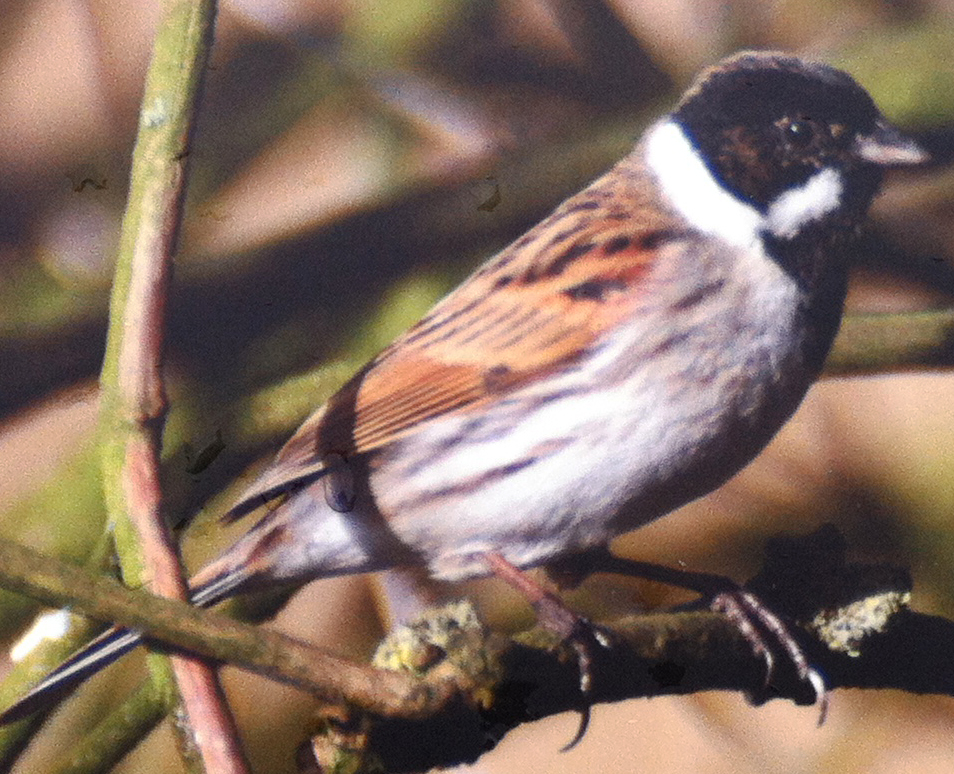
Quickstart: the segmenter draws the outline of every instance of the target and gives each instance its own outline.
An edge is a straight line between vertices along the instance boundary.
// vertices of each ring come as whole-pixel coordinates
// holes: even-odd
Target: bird
[[[622,160],[489,260],[358,372],[299,428],[223,518],[230,522],[260,514],[245,534],[190,579],[192,603],[210,606],[232,595],[331,576],[418,565],[438,580],[455,581],[494,574],[525,590],[541,611],[554,599],[526,581],[525,570],[604,550],[609,542],[715,489],[752,460],[791,416],[820,372],[842,318],[851,251],[886,168],[925,163],[926,151],[886,121],[867,91],[844,71],[782,52],[745,50],[703,70],[671,111],[651,124]],[[143,641],[138,632],[114,626],[46,678],[0,716],[5,724],[29,715]]]

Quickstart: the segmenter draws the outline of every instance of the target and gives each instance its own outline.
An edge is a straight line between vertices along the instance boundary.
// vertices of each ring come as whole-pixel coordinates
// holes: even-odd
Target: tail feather
[[[38,711],[52,707],[75,689],[82,682],[96,672],[115,661],[141,643],[142,639],[141,633],[129,629],[113,627],[104,632],[70,657],[15,703],[0,714],[0,726],[18,721]]]
[[[49,709],[65,698],[85,680],[121,657],[142,643],[143,635],[138,631],[114,626],[98,636],[77,651],[33,687],[15,703],[0,714],[0,726],[15,722],[41,710]],[[191,602],[202,607],[210,606],[235,592],[245,579],[241,573],[224,571],[215,574],[208,569],[196,577],[197,584],[191,591]]]

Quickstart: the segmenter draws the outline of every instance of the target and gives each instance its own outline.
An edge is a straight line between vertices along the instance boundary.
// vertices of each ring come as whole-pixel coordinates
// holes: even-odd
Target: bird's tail
[[[112,663],[142,643],[143,637],[141,632],[121,627],[113,626],[89,642],[51,672],[12,705],[0,714],[0,726],[16,722],[38,711],[51,708],[67,696],[85,680]],[[211,605],[230,595],[245,578],[239,573],[232,572],[214,576],[197,586],[191,593],[191,603],[203,607]]]
[[[328,554],[319,560],[314,553],[303,548],[314,536],[315,524],[325,523],[316,518],[315,498],[311,497],[292,497],[286,507],[273,509],[227,551],[203,568],[190,581],[191,604],[204,607],[215,604],[230,596],[262,586],[283,583],[295,586],[321,575],[381,569],[380,554],[365,550],[350,537],[351,532],[340,528],[337,522],[348,517],[341,509],[349,496],[345,484],[330,490],[321,482],[317,482],[330,504],[324,511],[328,517],[330,538],[321,543]],[[113,626],[71,656],[10,707],[0,714],[0,725],[8,724],[56,704],[86,679],[143,642],[142,632]],[[347,481],[347,476],[326,476],[331,481]],[[312,475],[323,478],[320,471]]]
[[[118,627],[111,627],[68,658],[15,703],[0,714],[0,726],[15,722],[43,709],[48,709],[63,699],[90,676],[118,659],[141,643],[142,637],[140,632]]]

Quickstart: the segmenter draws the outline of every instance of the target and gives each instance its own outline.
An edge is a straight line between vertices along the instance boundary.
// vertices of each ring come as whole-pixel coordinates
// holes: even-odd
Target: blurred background
[[[482,261],[625,153],[650,119],[667,109],[698,69],[742,47],[781,48],[849,69],[897,125],[935,137],[954,126],[954,4],[948,0],[841,1],[673,0],[223,0],[192,155],[192,178],[169,314],[167,373],[173,405],[165,437],[168,515],[184,534],[184,554],[195,565],[236,535],[215,521],[243,479],[345,378]],[[101,537],[103,516],[95,452],[96,380],[104,342],[108,293],[143,82],[159,5],[135,0],[3,0],[0,36],[0,469],[0,533],[45,552],[82,561]],[[797,416],[757,461],[718,492],[620,540],[617,549],[635,557],[745,578],[757,571],[766,539],[835,522],[847,537],[853,558],[911,568],[916,610],[954,616],[954,376],[941,370],[826,379],[814,388]],[[596,708],[588,735],[571,753],[558,753],[576,729],[576,716],[562,716],[520,728],[473,766],[477,772],[901,772],[954,770],[954,698],[838,690],[826,725],[818,730],[816,711],[777,701],[755,709],[734,693],[636,701]],[[872,214],[870,234],[853,274],[849,305],[854,312],[919,310],[949,305],[954,294],[954,172],[944,169],[893,176]],[[367,658],[386,623],[373,580],[353,578],[314,583],[298,595],[273,625],[356,658]],[[226,680],[256,772],[294,772],[294,748],[308,735],[309,697],[228,668]],[[60,711],[14,771],[40,772],[144,674],[138,655],[109,670]],[[596,577],[568,597],[573,606],[594,616],[664,605],[678,598],[657,585]],[[474,595],[492,626],[515,629],[532,621],[528,608],[497,581],[433,589],[434,596]],[[169,729],[163,726],[121,764],[120,772],[180,772]],[[0,592],[0,635],[13,642],[37,609],[25,599]]]

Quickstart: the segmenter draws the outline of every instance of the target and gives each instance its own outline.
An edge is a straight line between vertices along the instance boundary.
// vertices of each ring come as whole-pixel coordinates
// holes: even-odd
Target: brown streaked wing
[[[322,456],[330,450],[346,455],[369,453],[405,436],[424,423],[444,415],[481,404],[579,359],[604,333],[625,321],[642,294],[642,283],[657,247],[685,236],[660,216],[650,224],[624,219],[593,218],[581,228],[560,230],[562,218],[550,218],[489,262],[369,364],[302,425],[231,512],[234,518],[250,511],[256,502],[322,470]],[[563,206],[573,206],[577,196]]]
[[[350,417],[329,410],[322,431],[339,422],[351,423],[355,452],[369,452],[403,436],[425,421],[484,402],[576,361],[607,331],[622,323],[639,301],[652,250],[645,247],[647,239],[655,249],[663,241],[682,238],[675,230],[657,230],[638,239],[618,227],[610,229],[587,229],[563,247],[572,256],[554,270],[548,269],[555,257],[534,254],[535,261],[523,261],[520,277],[490,290],[501,275],[492,269],[474,276],[376,359],[360,382]]]

